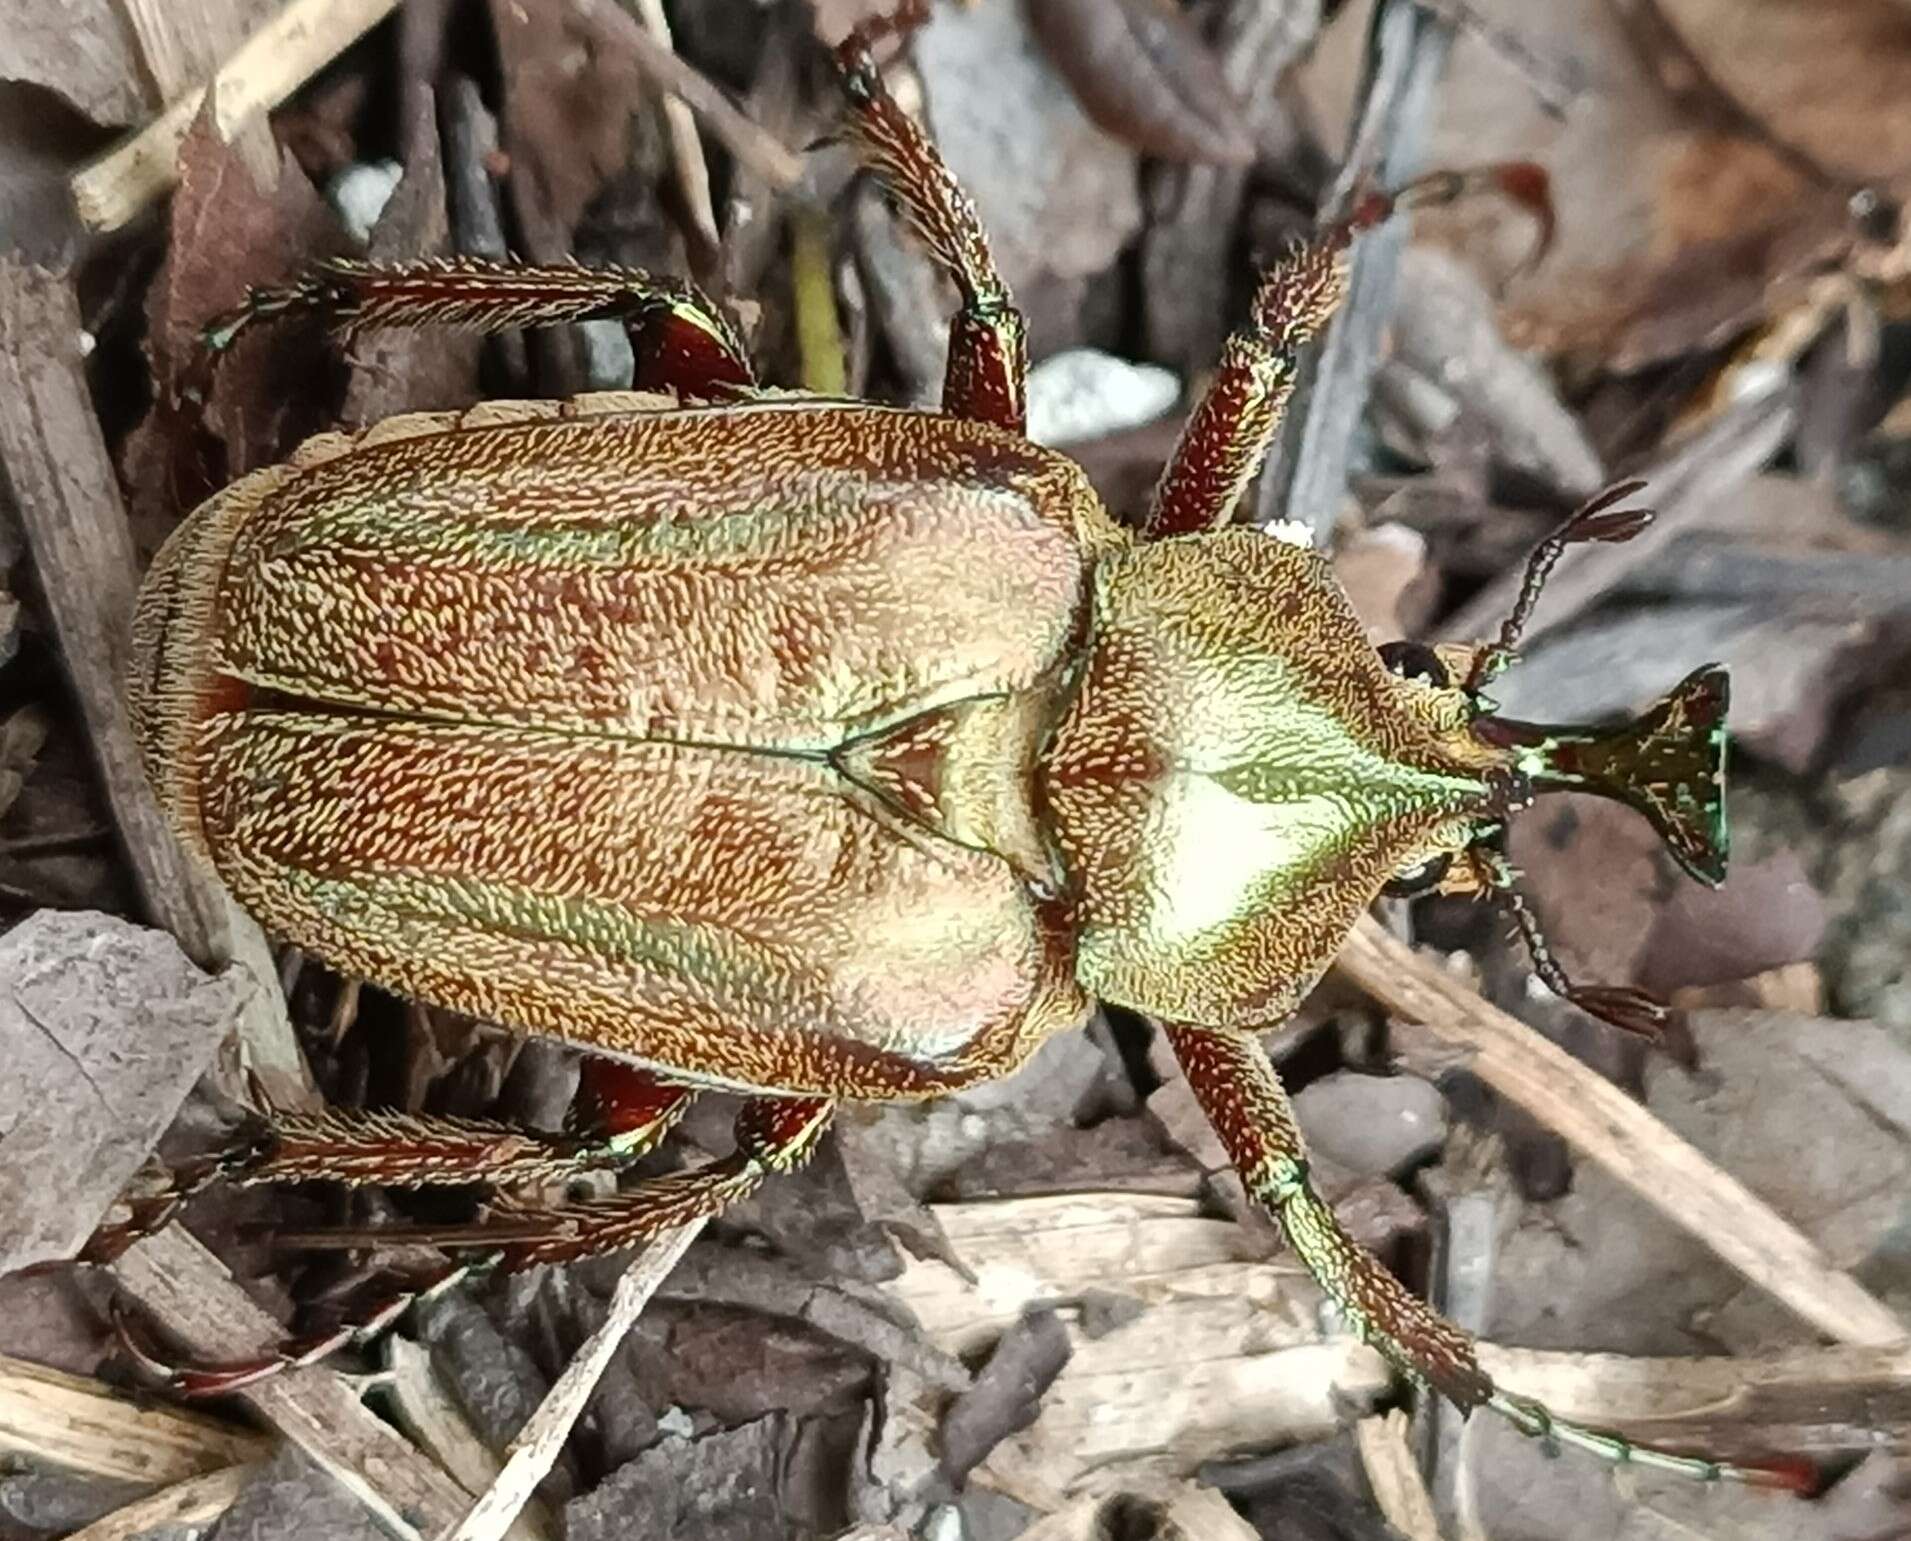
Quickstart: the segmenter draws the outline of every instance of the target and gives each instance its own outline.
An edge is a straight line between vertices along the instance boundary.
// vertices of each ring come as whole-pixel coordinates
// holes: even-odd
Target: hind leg
[[[560,1182],[585,1172],[628,1165],[650,1150],[683,1115],[696,1095],[691,1088],[667,1083],[633,1066],[596,1058],[585,1060],[579,1095],[586,1114],[578,1131],[553,1136],[492,1122],[372,1110],[328,1109],[312,1114],[278,1114],[250,1127],[227,1149],[177,1168],[158,1192],[129,1201],[130,1219],[99,1228],[80,1254],[81,1262],[109,1263],[133,1243],[167,1225],[192,1196],[223,1181],[245,1185],[313,1181],[417,1187]]]
[[[501,1203],[486,1223],[416,1232],[397,1227],[340,1235],[353,1244],[427,1241],[467,1256],[394,1283],[388,1281],[334,1329],[287,1341],[269,1354],[228,1364],[173,1368],[139,1352],[147,1372],[187,1396],[216,1396],[236,1391],[285,1370],[314,1364],[347,1345],[386,1330],[416,1302],[485,1271],[514,1272],[547,1263],[566,1264],[639,1246],[666,1230],[718,1214],[753,1191],[770,1175],[793,1170],[807,1160],[835,1110],[830,1099],[759,1097],[745,1102],[736,1120],[736,1152],[702,1167],[647,1180],[609,1198],[547,1206]]]

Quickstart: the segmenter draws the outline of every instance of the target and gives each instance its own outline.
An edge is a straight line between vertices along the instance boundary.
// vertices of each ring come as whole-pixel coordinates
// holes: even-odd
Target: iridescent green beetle
[[[339,1113],[284,1118],[94,1245],[105,1256],[201,1181],[335,1178],[408,1184],[523,1181],[631,1161],[706,1087],[747,1093],[733,1157],[586,1204],[511,1212],[509,1230],[452,1238],[461,1255],[511,1269],[617,1249],[727,1204],[808,1155],[839,1101],[921,1098],[1004,1075],[1104,999],[1157,1017],[1242,1176],[1349,1319],[1398,1366],[1464,1404],[1703,1476],[1762,1476],[1571,1429],[1490,1384],[1470,1343],[1357,1248],[1313,1190],[1289,1103],[1252,1032],[1291,1013],[1381,890],[1504,891],[1500,832],[1537,791],[1571,786],[1632,802],[1702,881],[1723,875],[1723,672],[1702,670],[1631,725],[1591,735],[1493,717],[1481,691],[1509,658],[1544,573],[1568,541],[1626,539],[1648,517],[1595,501],[1540,551],[1502,637],[1484,648],[1372,647],[1322,556],[1227,522],[1275,427],[1300,349],[1342,297],[1344,227],[1271,270],[1163,475],[1144,535],[1116,525],[1073,462],[1023,437],[1024,334],[967,199],[877,78],[864,28],[837,52],[855,142],[961,290],[941,414],[763,391],[727,322],[692,290],[631,272],[442,262],[387,269],[333,262],[293,289],[255,295],[212,339],[289,310],[318,310],[345,324],[501,327],[616,316],[639,355],[638,393],[395,419],[243,479],[190,516],[159,556],[139,601],[130,699],[152,780],[181,835],[267,928],[354,975],[588,1050],[586,1133],[551,1138],[458,1123]],[[187,1389],[215,1392],[333,1349],[366,1320],[264,1362],[178,1374]],[[1632,1028],[1654,1028],[1659,1010],[1636,991],[1572,991],[1540,947],[1541,971],[1581,1003]]]

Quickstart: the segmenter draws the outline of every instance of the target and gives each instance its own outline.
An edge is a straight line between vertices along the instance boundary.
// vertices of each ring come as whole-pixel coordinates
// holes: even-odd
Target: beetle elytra
[[[1626,539],[1646,517],[1597,499],[1536,555],[1521,607],[1489,646],[1373,649],[1323,556],[1228,522],[1291,392],[1297,355],[1342,298],[1345,226],[1271,268],[1161,479],[1144,533],[1112,521],[1073,462],[1023,438],[1024,331],[967,199],[875,73],[868,25],[837,49],[853,142],[961,291],[940,414],[764,391],[723,315],[687,286],[633,272],[444,261],[389,268],[334,261],[210,330],[217,347],[260,318],[306,309],[348,325],[524,326],[612,316],[629,326],[638,356],[638,392],[393,419],[355,436],[327,435],[209,500],[174,533],[141,591],[129,694],[150,775],[180,835],[269,930],[343,969],[418,998],[586,1049],[586,1132],[551,1138],[462,1123],[339,1112],[279,1119],[254,1142],[206,1164],[93,1251],[105,1256],[202,1181],[326,1178],[418,1185],[545,1178],[634,1160],[708,1087],[746,1093],[733,1156],[589,1203],[511,1212],[508,1232],[454,1238],[461,1255],[512,1269],[617,1249],[724,1205],[806,1158],[840,1101],[921,1098],[1003,1075],[1106,999],[1157,1018],[1238,1170],[1351,1323],[1405,1373],[1538,1433],[1702,1476],[1765,1477],[1566,1425],[1490,1382],[1470,1342],[1355,1246],[1314,1190],[1288,1100],[1253,1031],[1291,1013],[1382,888],[1500,894],[1511,885],[1498,836],[1536,792],[1572,786],[1632,803],[1699,879],[1723,876],[1724,672],[1702,669],[1632,724],[1595,734],[1497,718],[1482,690],[1510,658],[1543,575],[1567,541]],[[1620,1025],[1653,1031],[1664,1016],[1639,992],[1576,990],[1536,945],[1547,982]],[[178,1374],[187,1389],[216,1392],[338,1346],[348,1329],[265,1362]]]

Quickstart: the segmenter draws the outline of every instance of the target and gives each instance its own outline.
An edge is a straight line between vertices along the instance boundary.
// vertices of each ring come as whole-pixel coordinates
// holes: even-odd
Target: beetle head
[[[1498,715],[1484,688],[1515,658],[1518,641],[1548,575],[1567,544],[1629,540],[1651,521],[1650,512],[1612,508],[1642,485],[1628,482],[1590,502],[1534,552],[1514,608],[1495,642],[1481,646],[1392,643],[1379,650],[1389,669],[1441,693],[1457,690],[1467,703],[1472,738],[1501,752],[1500,806],[1459,845],[1431,853],[1397,875],[1383,890],[1400,897],[1433,892],[1495,896],[1507,905],[1543,979],[1555,992],[1622,1028],[1657,1037],[1673,1024],[1668,1010],[1644,992],[1626,988],[1575,986],[1556,962],[1504,854],[1505,821],[1542,792],[1572,790],[1623,801],[1646,817],[1685,872],[1713,887],[1724,880],[1729,845],[1724,789],[1729,676],[1717,664],[1698,669],[1630,722],[1600,731],[1548,725]]]

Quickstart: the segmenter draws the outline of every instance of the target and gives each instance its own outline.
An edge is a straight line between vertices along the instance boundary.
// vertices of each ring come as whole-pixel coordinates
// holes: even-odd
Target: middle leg
[[[882,36],[909,31],[927,17],[927,6],[915,0],[888,17],[863,22],[838,45],[834,55],[849,108],[848,130],[862,157],[958,289],[962,303],[951,323],[942,407],[949,415],[990,423],[1020,434],[1026,426],[1027,325],[997,268],[973,202],[956,181],[931,141],[885,89],[870,49]]]
[[[692,400],[724,400],[751,393],[757,382],[740,338],[722,312],[690,283],[626,268],[589,268],[579,265],[537,265],[453,257],[388,265],[341,259],[317,262],[287,287],[252,290],[240,305],[207,325],[197,374],[188,383],[188,393],[205,393],[218,358],[255,324],[278,317],[312,314],[348,332],[361,328],[443,326],[488,332],[601,319],[621,321],[630,339],[636,362],[636,389],[668,389]]]

